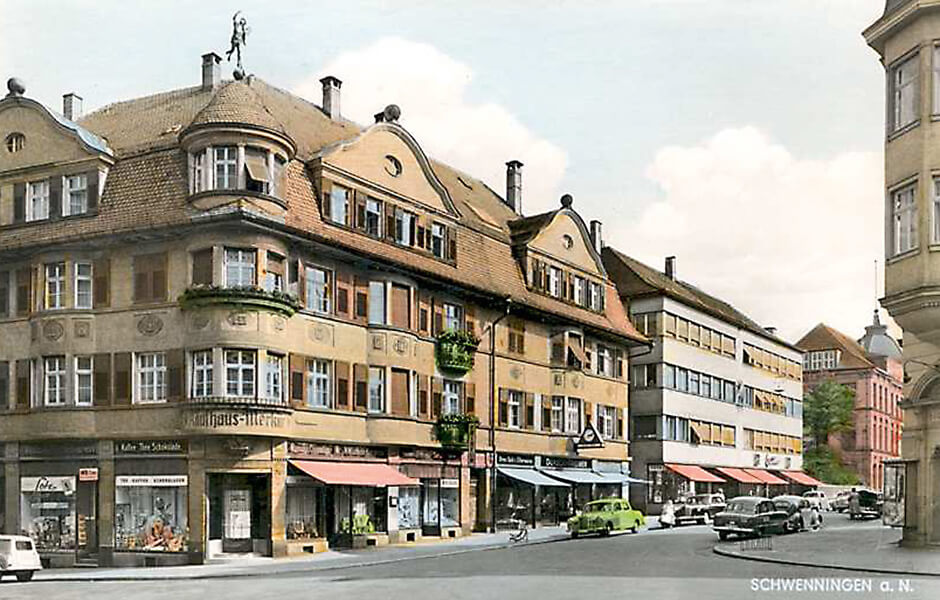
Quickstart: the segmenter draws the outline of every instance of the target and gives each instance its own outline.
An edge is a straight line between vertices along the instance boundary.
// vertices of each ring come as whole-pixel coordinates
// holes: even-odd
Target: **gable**
[[[530,249],[540,252],[562,261],[583,271],[601,277],[606,277],[605,272],[600,263],[600,258],[593,250],[590,239],[580,219],[566,210],[560,210],[552,219],[528,244]],[[569,248],[565,241],[570,239],[571,243]]]
[[[457,215],[448,193],[432,169],[426,156],[411,136],[399,126],[391,123],[377,123],[354,140],[334,146],[324,151],[321,156],[321,164],[328,168],[332,167],[349,176],[362,179],[388,192],[441,212]]]

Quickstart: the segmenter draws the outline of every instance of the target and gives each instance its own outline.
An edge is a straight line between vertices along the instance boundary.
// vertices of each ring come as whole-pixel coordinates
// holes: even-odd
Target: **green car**
[[[583,534],[596,533],[608,536],[611,532],[628,530],[635,534],[640,527],[645,526],[645,517],[640,511],[632,509],[628,500],[617,498],[608,498],[587,503],[582,511],[568,520],[568,529],[573,539]]]

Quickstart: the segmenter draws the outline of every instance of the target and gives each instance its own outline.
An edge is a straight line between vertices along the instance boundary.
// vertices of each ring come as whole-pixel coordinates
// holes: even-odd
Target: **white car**
[[[815,490],[804,492],[803,497],[807,499],[821,511],[829,511],[830,507],[828,498],[823,491]]]
[[[32,579],[34,572],[42,569],[40,558],[36,550],[32,539],[26,536],[14,535],[0,535],[0,578],[8,574],[14,574],[19,582],[26,582]]]

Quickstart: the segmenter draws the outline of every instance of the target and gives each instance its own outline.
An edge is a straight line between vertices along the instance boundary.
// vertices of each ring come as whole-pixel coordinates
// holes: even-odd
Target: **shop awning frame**
[[[787,481],[778,477],[766,470],[758,469],[744,468],[743,471],[761,480],[762,483],[774,485],[787,485]]]
[[[530,485],[542,487],[563,487],[568,488],[570,485],[561,481],[551,478],[532,468],[506,467],[497,467],[497,472],[505,476]]]
[[[621,483],[634,484],[639,484],[648,485],[650,482],[646,480],[635,478],[623,473],[614,472],[594,471],[597,474],[606,480],[604,483],[611,484]]]
[[[342,485],[368,487],[381,487],[396,486],[403,487],[420,485],[420,481],[407,476],[388,464],[380,463],[320,461],[308,460],[290,460],[289,463],[309,476],[327,485]]]
[[[695,482],[708,483],[726,483],[725,480],[707,471],[701,467],[694,465],[684,465],[667,463],[665,466],[674,472]]]
[[[823,483],[801,471],[782,471],[781,474],[796,483],[809,486],[816,486],[823,485]]]
[[[573,484],[606,484],[613,483],[593,471],[587,470],[542,468],[540,472],[550,477]]]
[[[753,484],[760,484],[764,483],[761,479],[744,471],[743,469],[731,467],[715,467],[715,470],[728,477],[735,480],[740,483]]]

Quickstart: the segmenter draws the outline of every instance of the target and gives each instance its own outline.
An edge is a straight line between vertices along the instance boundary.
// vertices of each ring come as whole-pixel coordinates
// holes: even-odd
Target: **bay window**
[[[232,397],[255,397],[255,352],[246,350],[225,350],[226,383],[226,395]]]
[[[75,308],[90,309],[93,305],[92,289],[93,279],[92,263],[79,262],[74,264],[74,304]]]
[[[213,396],[213,356],[211,350],[192,352],[192,378],[191,397],[196,398],[204,398]]]
[[[237,157],[238,149],[234,146],[224,146],[214,148],[215,184],[215,189],[236,189],[238,186]]]
[[[256,256],[255,249],[243,249],[225,248],[224,255],[225,277],[225,286],[230,288],[247,287],[255,286]]]
[[[268,194],[270,190],[270,177],[268,165],[268,152],[262,149],[249,147],[244,150],[244,160],[245,190],[252,191]]]
[[[26,205],[26,213],[25,217],[26,221],[33,221],[47,219],[49,218],[49,180],[43,180],[28,183],[26,191],[27,192]]]
[[[266,265],[265,272],[264,289],[270,292],[276,291],[279,292],[284,292],[284,257],[269,251],[266,255]]]
[[[265,387],[265,399],[280,403],[283,398],[283,364],[284,360],[282,356],[273,354],[267,354],[265,362],[265,371],[264,375]]]
[[[381,413],[385,412],[385,369],[381,367],[369,367],[368,392],[368,411],[371,413]]]
[[[307,391],[308,395],[307,402],[309,406],[321,408],[331,408],[331,390],[330,365],[329,361],[320,359],[307,360]]]
[[[330,272],[322,268],[310,266],[305,266],[306,294],[306,308],[317,313],[329,313],[331,309],[332,289],[332,278]]]
[[[916,184],[912,184],[891,193],[892,243],[892,253],[896,255],[917,248],[917,229]]]
[[[142,353],[137,355],[137,399],[138,403],[161,402],[166,400],[166,362],[164,352],[156,353]]]
[[[46,286],[45,301],[45,307],[48,309],[59,309],[65,307],[64,287],[65,285],[65,262],[46,264],[45,271]]]
[[[919,54],[915,54],[898,65],[891,70],[891,101],[892,107],[890,125],[891,123],[891,131],[896,131],[916,121],[919,115],[918,88]]]
[[[63,178],[63,192],[62,213],[64,216],[85,214],[88,210],[88,202],[87,177],[84,173],[79,175],[67,176]]]
[[[206,151],[202,151],[192,155],[192,181],[191,185],[192,193],[199,193],[207,189],[205,162],[206,164]]]
[[[89,406],[93,404],[93,357],[89,356],[78,356],[74,358],[75,369],[74,374],[75,396],[75,404],[78,406]]]
[[[66,400],[66,365],[65,358],[61,356],[45,357],[44,364],[44,402],[46,406],[61,406],[65,404]]]

